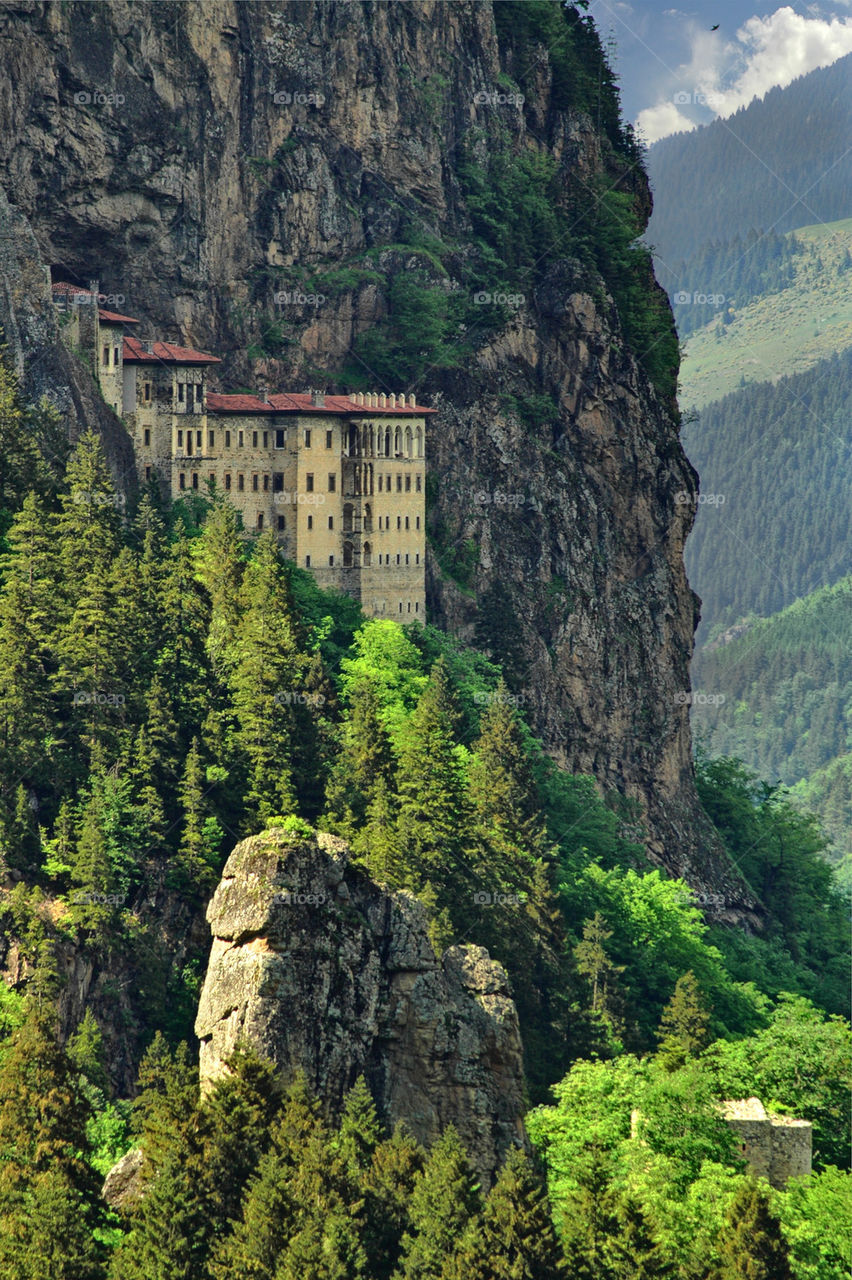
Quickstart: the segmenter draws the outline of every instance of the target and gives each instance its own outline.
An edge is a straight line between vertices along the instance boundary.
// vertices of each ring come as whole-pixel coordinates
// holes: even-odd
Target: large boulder
[[[300,1068],[331,1112],[338,1112],[346,1092],[363,1072],[389,1125],[403,1119],[418,1139],[428,1145],[450,1122],[456,1126],[482,1178],[488,1183],[510,1145],[524,1142],[522,1051],[517,1016],[505,970],[479,946],[450,947],[439,961],[429,940],[423,908],[411,894],[388,891],[351,863],[346,843],[328,835],[307,836],[275,828],[241,842],[231,854],[207,913],[214,940],[196,1022],[203,1086],[219,1077],[238,1042],[248,1043],[291,1075]]]

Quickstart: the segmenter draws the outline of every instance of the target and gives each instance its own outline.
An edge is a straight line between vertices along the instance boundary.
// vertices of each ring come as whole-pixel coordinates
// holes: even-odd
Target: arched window
[[[405,431],[405,451],[406,457],[411,458],[413,449],[413,435],[410,427],[407,427]]]
[[[375,455],[375,429],[371,426],[369,430],[369,456],[372,457]]]
[[[352,567],[354,558],[354,553],[353,544],[350,542],[344,542],[343,549],[343,567]]]
[[[347,456],[353,457],[357,455],[358,449],[358,429],[354,426],[350,426],[348,434],[347,451]]]
[[[401,455],[401,431],[399,427],[396,427],[394,435],[394,451],[395,455]]]
[[[362,565],[367,566],[371,566],[371,544],[366,541],[363,545]]]
[[[363,514],[363,528],[364,532],[372,532],[372,509],[370,503],[364,505]]]
[[[416,430],[416,456],[421,459],[423,455],[423,433],[422,428],[418,426]]]
[[[353,505],[346,503],[343,508],[343,529],[344,533],[348,532],[352,532],[353,526]]]
[[[387,457],[391,456],[391,432],[389,427],[385,429],[384,438],[384,456]]]

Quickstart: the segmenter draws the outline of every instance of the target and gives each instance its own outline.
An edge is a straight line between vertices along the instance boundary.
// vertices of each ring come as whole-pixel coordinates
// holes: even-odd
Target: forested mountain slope
[[[852,163],[847,146],[852,126],[852,54],[814,71],[781,88],[775,88],[726,119],[718,119],[703,128],[663,139],[649,149],[647,163],[654,196],[654,211],[646,237],[669,267],[700,252],[710,241],[745,237],[750,230],[784,232],[821,221],[831,222],[851,215]]]
[[[852,437],[849,430],[852,401],[852,348],[799,375],[743,389],[703,408],[684,430],[684,442],[702,477],[696,524],[685,551],[688,574],[702,598],[701,644],[715,630],[752,613],[766,618],[819,587],[836,581],[848,571],[852,516]]]

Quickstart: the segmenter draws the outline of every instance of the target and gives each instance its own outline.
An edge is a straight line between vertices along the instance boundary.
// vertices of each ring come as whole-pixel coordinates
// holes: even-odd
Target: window
[[[230,473],[225,473],[224,478],[224,487],[226,491],[231,491],[231,486],[232,479]]]
[[[401,560],[400,553],[396,553],[396,564],[399,565]]]
[[[241,429],[238,433],[238,447],[244,447],[244,433]]]
[[[144,446],[150,446],[151,440],[151,435],[150,428],[144,428]]]
[[[329,473],[328,478],[328,491],[332,493],[336,491],[336,473]]]
[[[285,531],[285,518],[282,514],[277,517],[277,525],[278,531]]]
[[[311,448],[311,429],[304,429],[304,448]]]
[[[397,530],[401,530],[401,517],[397,515]]]
[[[306,492],[314,492],[314,477],[313,473],[306,473]]]
[[[410,600],[407,604],[407,612],[410,613],[411,611],[411,604]]]
[[[146,402],[150,402],[151,398],[151,384],[148,382],[144,383],[143,397]]]
[[[405,529],[409,531],[410,525],[410,520],[408,516],[406,516],[405,519]]]
[[[405,564],[408,565],[410,560],[410,558],[409,553],[405,553]]]
[[[329,515],[328,520],[328,529],[333,531],[334,525],[334,517]]]
[[[178,403],[184,403],[184,383],[177,383],[178,399]]]
[[[119,348],[117,345],[113,350],[113,362],[116,367],[119,362]]]
[[[186,449],[187,455],[192,455],[193,450],[192,446],[193,442],[192,431],[187,431],[186,436]]]
[[[231,445],[231,434],[230,430],[225,430],[225,447],[230,449]]]
[[[402,614],[403,610],[403,606],[402,602],[399,602],[399,613]]]
[[[177,433],[177,445],[179,448],[183,448],[183,430],[178,428]]]
[[[213,430],[209,430],[208,435],[208,444],[210,448],[215,447],[215,433]]]
[[[411,477],[408,473],[405,477],[405,492],[411,492]]]
[[[415,557],[415,564],[418,565],[420,564],[420,554],[416,552]]]
[[[308,530],[313,530],[313,516],[309,514],[307,517],[307,526]]]
[[[282,429],[276,429],[275,434],[275,448],[284,448],[286,441],[285,431]]]
[[[416,530],[420,530],[420,516],[417,516],[416,519],[416,525],[415,523]]]
[[[269,474],[265,473],[263,476],[263,488],[264,492],[269,492]]]
[[[197,472],[192,472],[192,486],[193,490],[197,490],[199,486],[199,476]]]
[[[329,555],[329,566],[332,567],[334,566],[334,555],[332,554],[333,555]]]
[[[258,513],[257,518],[257,529],[262,530],[264,526],[264,517],[263,513]]]
[[[252,491],[256,493],[259,489],[259,479],[257,473],[252,474]]]
[[[402,489],[402,478],[401,474],[397,474],[396,481],[396,491],[401,493]]]
[[[415,600],[415,612],[419,612],[419,602]]]
[[[279,472],[277,473],[273,473],[273,492],[279,493],[284,491],[284,473]]]
[[[196,404],[200,406],[202,404],[203,396],[203,387],[201,383],[195,384],[195,392]]]
[[[151,477],[151,465],[145,467],[145,477],[146,481],[150,481]]]
[[[379,473],[378,482],[378,491],[381,492],[383,491],[383,476]]]
[[[202,431],[199,429],[196,433],[196,442],[198,449],[202,449]]]
[[[333,430],[326,430],[326,449],[332,449],[333,445]]]
[[[311,568],[311,556],[306,554],[305,561],[305,568]]]
[[[244,476],[242,473],[238,473],[237,478],[237,488],[239,492],[244,492]]]
[[[264,430],[263,435],[263,447],[268,449],[268,432]]]
[[[208,477],[210,486],[214,486],[216,482],[216,478],[215,473],[210,472]]]
[[[110,359],[110,350],[109,346],[103,346],[103,364],[107,367],[109,367]]]
[[[418,473],[415,478],[415,488],[417,493],[421,492],[422,488],[421,479],[421,475]]]
[[[186,480],[185,473],[181,472],[179,475],[179,490],[185,490],[186,486]]]
[[[256,448],[258,445],[258,432],[254,431],[252,434],[252,447]]]

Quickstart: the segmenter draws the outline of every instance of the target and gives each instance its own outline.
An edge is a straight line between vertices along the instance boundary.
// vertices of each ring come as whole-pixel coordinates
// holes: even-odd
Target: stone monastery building
[[[408,622],[425,618],[425,457],[427,417],[436,410],[417,405],[414,396],[368,393],[329,396],[320,392],[228,395],[207,390],[208,373],[221,361],[213,355],[164,342],[143,342],[124,331],[137,320],[100,307],[97,281],[87,290],[65,283],[53,283],[53,298],[66,344],[91,361],[105,399],[122,418],[133,440],[140,482],[156,479],[174,501],[189,492],[206,493],[211,482],[240,511],[246,531],[274,530],[286,557],[312,572],[321,587],[341,590],[358,600],[368,615]]]

